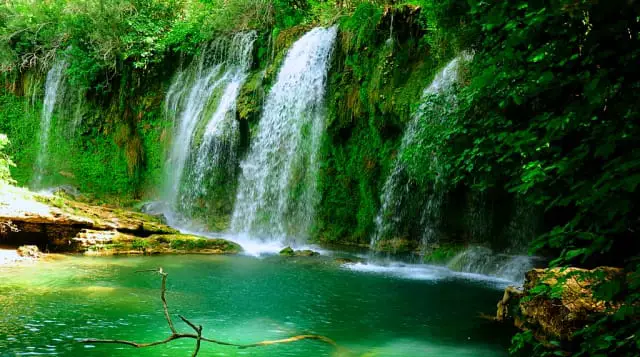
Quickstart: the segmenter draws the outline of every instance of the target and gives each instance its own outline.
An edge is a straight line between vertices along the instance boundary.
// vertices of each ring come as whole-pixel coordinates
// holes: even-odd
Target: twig
[[[194,330],[197,334],[187,333],[178,333],[171,319],[166,298],[166,282],[168,275],[161,267],[156,269],[141,270],[135,272],[152,272],[157,273],[162,276],[161,285],[161,298],[163,305],[163,311],[171,333],[168,337],[162,340],[146,343],[140,343],[126,340],[108,339],[84,339],[79,341],[86,344],[90,343],[119,344],[128,345],[137,348],[142,348],[155,346],[168,343],[174,340],[188,338],[196,340],[196,345],[192,357],[196,357],[200,350],[201,342],[206,342],[220,345],[236,347],[241,349],[302,341],[306,339],[313,340],[317,340],[331,345],[338,348],[337,342],[327,337],[319,335],[300,335],[278,340],[267,340],[249,344],[240,344],[216,340],[202,336],[203,327],[200,325],[197,326],[182,315],[178,315],[182,321]]]
[[[193,357],[197,356],[197,354],[200,348],[202,337],[202,329],[203,329],[201,325],[197,326],[196,326],[184,317],[181,315],[179,315],[180,318],[197,332],[197,336],[196,347],[192,356]]]

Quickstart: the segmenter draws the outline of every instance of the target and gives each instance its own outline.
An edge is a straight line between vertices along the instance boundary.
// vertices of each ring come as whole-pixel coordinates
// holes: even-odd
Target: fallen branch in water
[[[108,339],[84,339],[79,342],[84,343],[121,344],[131,346],[137,348],[144,348],[168,343],[174,340],[186,338],[195,339],[196,343],[195,349],[192,356],[195,357],[200,350],[201,342],[207,342],[216,344],[241,348],[247,348],[288,343],[304,340],[306,339],[322,341],[335,347],[338,347],[335,341],[327,337],[319,335],[300,335],[278,340],[267,340],[249,344],[240,344],[221,341],[202,336],[203,327],[200,325],[197,326],[183,316],[179,314],[180,319],[193,329],[197,333],[179,333],[176,329],[170,315],[166,298],[166,282],[168,274],[161,268],[139,271],[137,272],[155,272],[162,276],[161,289],[161,297],[165,318],[168,324],[171,334],[166,338],[162,340],[146,343],[140,343],[126,340]]]

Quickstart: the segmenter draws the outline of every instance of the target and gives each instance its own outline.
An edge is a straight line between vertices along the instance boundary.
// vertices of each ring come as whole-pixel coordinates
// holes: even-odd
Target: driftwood
[[[161,268],[139,271],[137,272],[154,272],[160,274],[162,279],[161,288],[161,298],[163,306],[164,315],[171,333],[168,337],[162,340],[146,343],[140,343],[126,340],[108,339],[84,339],[79,342],[87,344],[93,343],[108,344],[119,344],[128,345],[137,348],[142,348],[155,346],[168,343],[174,340],[186,338],[197,340],[192,356],[195,357],[200,350],[201,342],[206,342],[220,345],[238,347],[239,349],[288,343],[299,341],[307,339],[312,340],[317,340],[338,347],[335,341],[325,336],[308,334],[298,335],[283,339],[277,340],[267,340],[249,344],[240,344],[222,341],[202,336],[203,327],[200,325],[196,325],[180,314],[179,318],[195,331],[195,333],[181,333],[176,330],[170,315],[166,298],[166,282],[168,274]]]

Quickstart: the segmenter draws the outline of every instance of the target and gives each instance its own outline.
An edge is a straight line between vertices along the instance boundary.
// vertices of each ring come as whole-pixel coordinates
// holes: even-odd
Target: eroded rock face
[[[592,270],[572,268],[534,269],[527,273],[523,291],[510,286],[506,289],[503,298],[498,304],[496,319],[500,321],[512,321],[516,327],[525,330],[531,330],[537,339],[543,342],[551,340],[571,341],[573,334],[584,327],[599,314],[607,313],[609,308],[618,309],[619,305],[614,302],[604,301],[594,298],[593,293],[594,285],[598,282],[619,278],[623,273],[620,268],[600,267]]]
[[[15,246],[27,245],[48,251],[67,252],[83,252],[96,255],[131,254],[198,253],[215,254],[231,254],[240,252],[241,248],[237,244],[221,239],[212,239],[180,234],[177,230],[162,223],[161,219],[147,214],[87,204],[56,196],[42,196],[23,189],[15,188],[7,188],[0,192],[0,222],[10,222],[15,229],[4,229],[0,238],[0,243]]]

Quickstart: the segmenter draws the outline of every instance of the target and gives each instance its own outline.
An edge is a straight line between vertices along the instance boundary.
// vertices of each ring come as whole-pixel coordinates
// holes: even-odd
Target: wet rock
[[[365,259],[355,258],[339,257],[334,259],[334,262],[341,265],[346,264],[350,264],[363,263]]]
[[[521,327],[521,322],[519,318],[520,314],[518,313],[519,303],[520,300],[524,294],[524,290],[511,286],[510,286],[505,289],[503,297],[498,303],[497,306],[496,320],[501,322],[508,321],[513,321],[516,327]]]
[[[301,250],[295,251],[295,256],[300,256],[305,257],[316,256],[321,255],[317,252],[312,250],[307,249],[305,250]]]
[[[17,254],[21,257],[34,259],[38,259],[42,257],[42,254],[37,246],[33,245],[26,245],[24,246],[19,246],[17,250]]]
[[[393,238],[379,241],[374,250],[378,252],[393,253],[407,253],[412,252],[417,250],[418,246],[418,242],[410,240],[403,238]]]
[[[139,207],[141,212],[155,217],[159,219],[159,221],[165,224],[167,223],[167,219],[164,212],[166,212],[166,205],[164,202],[156,201],[148,202],[143,204]]]

